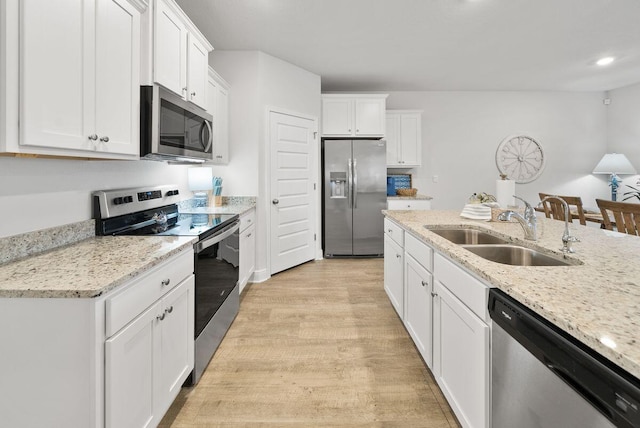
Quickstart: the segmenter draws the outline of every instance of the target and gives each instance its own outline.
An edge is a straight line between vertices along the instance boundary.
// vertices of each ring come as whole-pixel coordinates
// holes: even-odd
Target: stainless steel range
[[[239,228],[238,215],[222,214],[179,214],[177,203],[181,200],[177,186],[150,187],[97,191],[93,193],[93,209],[96,222],[96,235],[128,235],[193,236],[199,239],[194,245],[195,287],[195,356],[194,369],[187,383],[192,384],[197,383],[238,312],[239,306],[238,266],[233,257],[227,257],[233,235]]]

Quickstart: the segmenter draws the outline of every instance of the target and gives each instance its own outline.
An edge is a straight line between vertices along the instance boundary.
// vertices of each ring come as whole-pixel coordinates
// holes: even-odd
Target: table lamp
[[[209,200],[208,193],[213,187],[212,182],[212,168],[208,167],[200,167],[198,168],[192,168],[188,169],[188,186],[190,190],[194,192],[193,205],[194,208],[206,208]],[[202,215],[194,215],[192,218],[192,224],[195,226],[200,225],[204,225],[208,223],[208,214]]]
[[[620,180],[617,174],[637,174],[636,170],[628,159],[624,154],[612,153],[605,154],[593,170],[593,174],[610,174],[611,198],[612,201],[616,201],[617,189],[620,183]]]

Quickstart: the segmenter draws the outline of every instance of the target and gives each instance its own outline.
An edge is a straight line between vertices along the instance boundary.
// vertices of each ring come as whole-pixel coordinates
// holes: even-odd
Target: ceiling
[[[640,82],[640,0],[178,0],[179,4],[217,50],[259,50],[299,66],[321,76],[323,91],[416,91],[458,90],[605,91]],[[606,67],[596,66],[595,61],[603,56],[613,56],[617,61]]]

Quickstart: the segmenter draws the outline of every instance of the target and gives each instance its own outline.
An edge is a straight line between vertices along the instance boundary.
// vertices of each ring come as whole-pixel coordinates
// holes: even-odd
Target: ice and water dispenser
[[[346,183],[346,172],[330,172],[330,198],[346,198],[348,191]]]

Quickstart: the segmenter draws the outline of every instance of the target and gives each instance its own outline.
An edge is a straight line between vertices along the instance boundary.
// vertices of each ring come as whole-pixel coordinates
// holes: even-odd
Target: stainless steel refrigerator
[[[325,257],[344,256],[383,256],[383,226],[384,220],[381,211],[386,209],[386,142],[382,140],[323,140],[323,166],[324,210],[323,214],[324,252]]]

